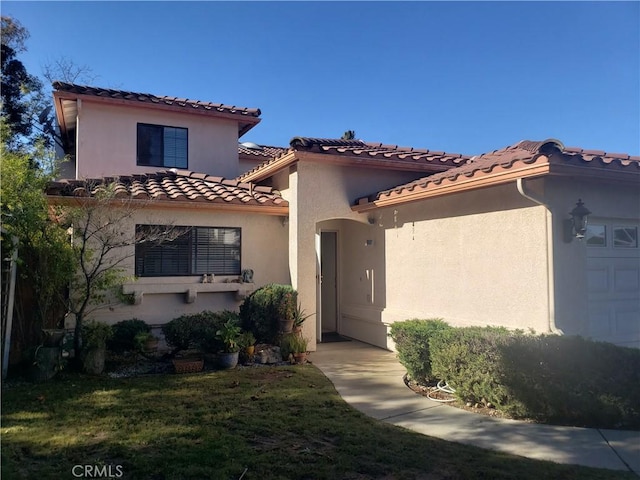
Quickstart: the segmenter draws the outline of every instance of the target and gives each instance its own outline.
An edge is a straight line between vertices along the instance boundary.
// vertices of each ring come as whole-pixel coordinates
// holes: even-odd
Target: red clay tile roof
[[[226,105],[218,103],[205,102],[197,100],[167,96],[158,96],[151,94],[79,85],[57,81],[54,81],[53,86],[54,90],[68,92],[81,95],[90,95],[98,97],[126,100],[157,104],[162,104],[179,107],[208,110],[254,117],[258,117],[261,113],[260,109]]]
[[[221,205],[237,205],[259,207],[288,207],[288,202],[276,191],[270,187],[255,185],[234,180],[181,170],[175,171],[159,171],[155,173],[141,174],[85,180],[64,180],[53,182],[48,186],[46,193],[50,196],[75,197],[85,197],[93,195],[100,186],[109,183],[115,183],[116,197],[171,202],[198,202],[202,204]]]
[[[293,137],[290,142],[290,148],[239,177],[241,179],[261,179],[261,173],[268,171],[273,174],[274,167],[277,171],[279,162],[284,166],[289,163],[281,159],[288,154],[294,152],[306,152],[330,155],[334,158],[341,158],[347,161],[352,160],[363,166],[385,165],[391,169],[395,167],[405,170],[426,171],[440,171],[455,167],[466,162],[471,157],[455,153],[451,153],[376,143],[369,143],[358,140],[351,140],[299,137]]]
[[[461,181],[489,175],[495,171],[507,171],[515,166],[533,165],[540,157],[551,158],[556,165],[563,165],[605,167],[640,174],[640,157],[601,151],[584,150],[572,147],[566,149],[560,141],[552,139],[542,141],[533,141],[525,140],[508,147],[470,158],[463,164],[445,171],[426,176],[414,181],[359,199],[356,203],[355,208],[380,201],[391,201],[396,197],[401,204],[401,198],[418,191],[422,191],[439,186],[446,182],[450,184]]]
[[[238,145],[238,151],[241,156],[246,156],[252,158],[256,157],[256,160],[263,159],[269,159],[277,157],[287,152],[288,148],[252,144],[248,142],[243,142]]]
[[[239,138],[261,121],[259,117],[261,113],[259,109],[234,106],[175,97],[163,96],[157,96],[152,94],[77,85],[57,81],[53,83],[56,115],[67,153],[71,151],[75,143],[75,132],[77,125],[77,97],[93,99],[102,102],[127,102],[133,105],[193,114],[203,115],[233,120],[237,122]]]
[[[465,162],[469,157],[461,154],[438,151],[432,151],[425,149],[418,149],[410,147],[402,147],[395,145],[387,145],[380,143],[369,143],[358,140],[329,139],[300,137],[294,137],[290,142],[291,149],[302,151],[301,150],[342,155],[410,161],[417,162],[421,161],[445,164],[452,166]]]

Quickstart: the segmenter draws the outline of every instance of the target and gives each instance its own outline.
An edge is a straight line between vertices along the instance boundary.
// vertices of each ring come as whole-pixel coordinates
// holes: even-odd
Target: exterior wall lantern
[[[564,220],[564,241],[567,243],[571,243],[574,237],[579,240],[583,239],[586,232],[588,215],[592,213],[585,206],[581,199],[579,199],[575,206],[569,214],[572,218]]]

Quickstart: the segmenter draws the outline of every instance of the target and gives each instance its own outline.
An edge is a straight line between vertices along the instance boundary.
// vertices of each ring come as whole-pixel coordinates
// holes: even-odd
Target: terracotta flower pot
[[[306,363],[307,354],[306,352],[303,352],[299,353],[294,353],[293,356],[296,364],[302,364]]]

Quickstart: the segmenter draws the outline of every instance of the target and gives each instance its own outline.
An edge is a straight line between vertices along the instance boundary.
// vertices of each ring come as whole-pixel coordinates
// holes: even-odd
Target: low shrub
[[[452,387],[456,389],[456,396],[464,401],[491,403],[499,407],[504,406],[508,398],[508,393],[501,381],[501,361],[498,348],[506,342],[514,333],[502,327],[467,327],[463,328],[453,328],[431,338],[429,342],[433,374],[439,379],[444,380]]]
[[[102,348],[106,347],[106,342],[112,337],[113,333],[112,326],[102,322],[94,321],[83,323],[81,331],[81,335],[83,346],[83,350],[89,350],[97,348]]]
[[[240,316],[243,330],[252,331],[258,342],[262,342],[275,344],[279,338],[279,319],[289,319],[293,321],[297,306],[297,291],[288,285],[268,284],[258,289],[246,298],[240,307]]]
[[[513,337],[510,341],[501,347],[499,353],[502,359],[502,382],[515,399],[506,403],[502,409],[515,417],[528,417],[545,422],[607,428],[640,428],[640,349],[620,347],[606,342],[598,342],[575,336],[542,335]]]
[[[134,319],[124,320],[112,325],[113,335],[107,343],[107,348],[117,353],[122,353],[128,351],[135,351],[140,348],[137,341],[136,343],[136,338],[140,338],[139,334],[149,334],[151,331],[151,326],[139,319],[133,318]]]
[[[591,341],[580,337],[549,335],[525,335],[521,332],[492,327],[453,328],[431,337],[429,344],[432,374],[456,389],[456,395],[461,401],[492,403],[500,410],[515,418],[530,418],[540,422],[602,428],[640,428],[640,405],[637,400],[640,396],[640,350],[621,347],[608,343]]]
[[[183,315],[172,320],[162,326],[162,331],[168,346],[172,348],[171,354],[174,355],[180,351],[198,347],[200,338],[202,331],[202,318],[201,314],[192,314],[190,315]]]
[[[452,328],[441,319],[413,319],[400,322],[396,322],[391,325],[390,334],[395,343],[398,357],[400,362],[405,366],[410,377],[417,382],[422,384],[426,384],[433,380],[429,347],[429,341],[431,337]]]
[[[172,356],[182,350],[195,349],[199,349],[207,353],[216,353],[220,351],[224,348],[224,342],[218,337],[217,332],[226,324],[240,325],[240,319],[238,313],[226,310],[217,312],[205,311],[196,314],[184,315],[172,320],[161,327],[167,344],[172,347]]]

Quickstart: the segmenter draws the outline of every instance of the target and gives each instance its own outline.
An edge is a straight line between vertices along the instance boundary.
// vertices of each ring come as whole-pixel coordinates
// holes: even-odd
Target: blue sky
[[[41,75],[44,64],[63,56],[91,68],[97,77],[93,85],[258,108],[262,109],[262,122],[241,139],[262,144],[284,146],[295,136],[339,138],[345,130],[355,130],[357,138],[368,141],[475,155],[528,139],[558,138],[566,145],[640,155],[640,2],[147,2],[2,2],[2,14],[17,18],[32,34],[21,58],[31,73]]]

